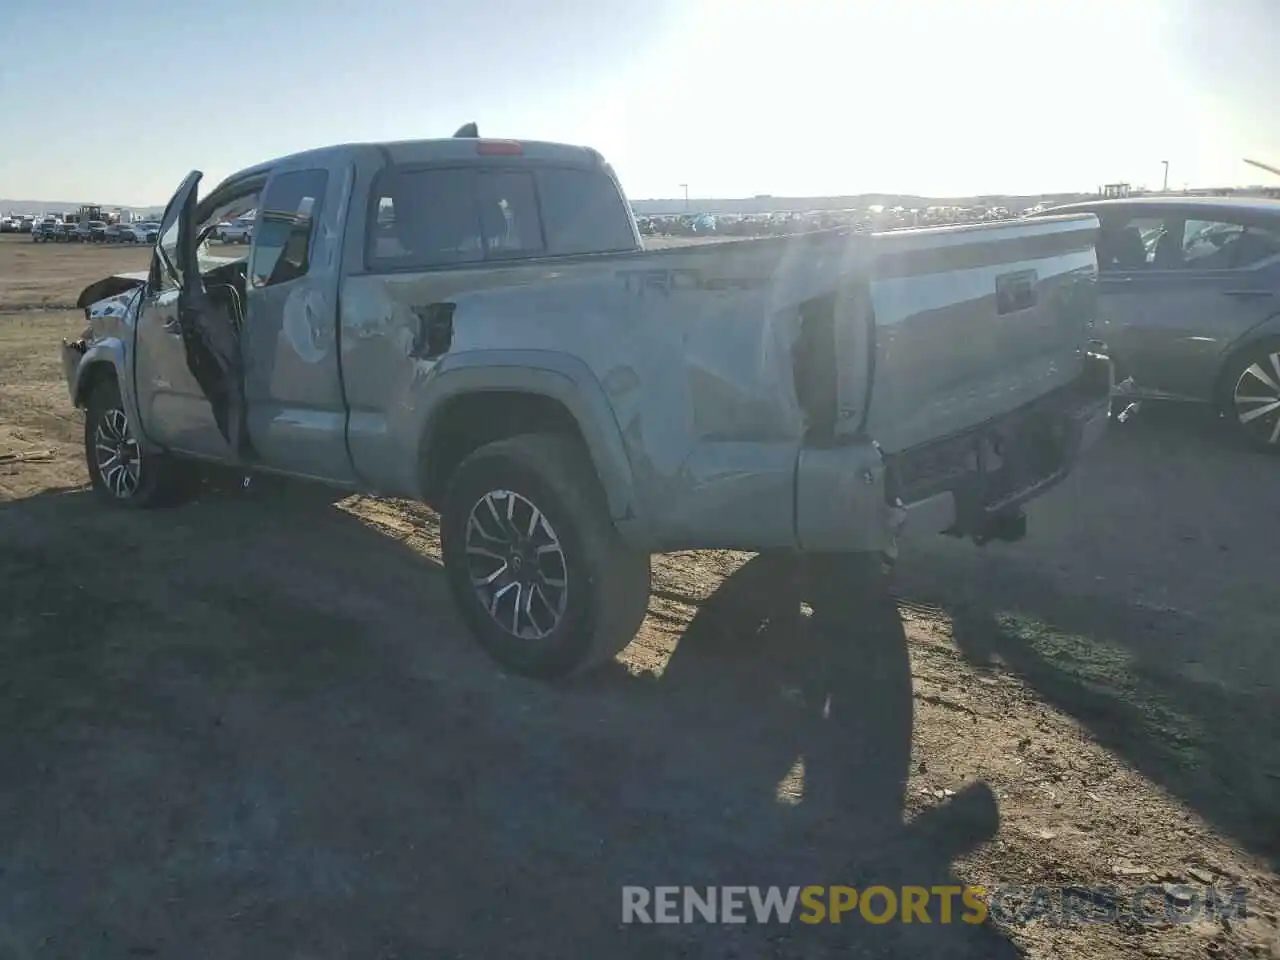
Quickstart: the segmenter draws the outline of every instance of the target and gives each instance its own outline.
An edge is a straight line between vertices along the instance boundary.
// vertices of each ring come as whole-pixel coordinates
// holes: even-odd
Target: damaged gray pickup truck
[[[593,149],[547,143],[484,139],[465,129],[451,139],[325,147],[245,169],[198,199],[199,172],[188,175],[167,206],[148,273],[107,277],[80,296],[91,329],[62,352],[72,401],[86,410],[85,447],[92,484],[110,502],[144,507],[172,493],[176,459],[213,461],[431,504],[441,514],[444,563],[458,603],[480,644],[505,668],[536,677],[561,676],[612,657],[632,639],[647,609],[652,552],[721,547],[864,558],[893,557],[902,526],[986,540],[1023,535],[1022,504],[1063,478],[1107,425],[1112,366],[1092,334],[1096,271],[1092,214],[873,235],[843,230],[646,251],[614,172]],[[230,259],[206,242],[220,222],[252,212],[252,244]]]

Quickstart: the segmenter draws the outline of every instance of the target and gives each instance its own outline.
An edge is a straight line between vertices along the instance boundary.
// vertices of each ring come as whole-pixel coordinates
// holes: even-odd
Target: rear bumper
[[[1077,380],[1011,413],[947,439],[886,458],[886,495],[890,503],[904,507],[911,526],[982,539],[985,531],[1061,481],[1070,473],[1083,453],[1099,441],[1108,426],[1114,381],[1112,363],[1105,355],[1089,353],[1081,376]]]
[[[813,551],[872,551],[894,556],[901,529],[986,538],[989,532],[1018,513],[1022,505],[1056,485],[1070,473],[1082,454],[1099,440],[1107,428],[1114,374],[1108,357],[1090,353],[1080,378],[1008,414],[943,439],[891,455],[883,455],[872,441],[835,448],[806,448],[801,451],[796,482],[796,539],[801,549]]]

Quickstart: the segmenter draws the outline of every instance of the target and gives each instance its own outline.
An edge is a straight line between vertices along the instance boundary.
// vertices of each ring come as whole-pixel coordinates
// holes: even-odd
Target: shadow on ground
[[[501,676],[460,630],[436,564],[391,538],[293,488],[274,496],[218,492],[169,511],[103,511],[78,491],[0,505],[0,637],[0,955],[11,957],[689,956],[796,956],[1013,957],[1013,946],[990,927],[873,925],[620,926],[622,885],[954,883],[950,861],[994,833],[998,819],[990,794],[978,787],[904,826],[901,811],[911,743],[912,692],[901,625],[890,605],[854,621],[830,593],[809,596],[812,617],[795,613],[797,594],[765,557],[743,566],[695,616],[662,679],[607,673],[556,689]]]
[[[901,569],[897,587],[905,601],[940,606],[951,615],[954,639],[967,659],[983,668],[1001,665],[1026,679],[1045,702],[1081,721],[1101,745],[1188,804],[1216,828],[1280,870],[1280,823],[1275,816],[1275,798],[1280,787],[1280,702],[1275,685],[1280,658],[1276,642],[1280,595],[1274,588],[1274,544],[1280,541],[1280,515],[1274,509],[1276,460],[1231,446],[1214,419],[1193,409],[1146,406],[1133,424],[1115,428],[1070,490],[1033,509],[1028,544],[979,552],[978,558],[947,546],[927,543]],[[1078,570],[1053,551],[1065,541],[1077,544]],[[1050,543],[1037,546],[1035,537],[1046,530]]]

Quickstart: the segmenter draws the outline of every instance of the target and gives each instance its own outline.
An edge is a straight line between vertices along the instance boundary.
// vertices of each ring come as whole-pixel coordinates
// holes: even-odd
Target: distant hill
[[[0,216],[12,214],[27,214],[32,215],[50,212],[75,212],[83,205],[95,202],[93,201],[40,201],[0,198]],[[150,206],[144,207],[102,203],[98,204],[105,212],[121,209],[146,216],[159,216],[163,211],[163,206]]]

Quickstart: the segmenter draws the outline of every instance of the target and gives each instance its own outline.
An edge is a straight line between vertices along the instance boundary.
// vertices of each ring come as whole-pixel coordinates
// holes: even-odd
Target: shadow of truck
[[[979,787],[903,826],[903,791],[910,756],[912,699],[902,628],[890,607],[857,618],[815,597],[812,617],[782,618],[763,630],[742,612],[768,594],[768,560],[744,565],[697,614],[660,680],[612,673],[555,689],[498,674],[461,631],[436,564],[402,542],[305,496],[213,496],[174,510],[142,513],[103,510],[77,491],[0,505],[3,580],[0,717],[0,945],[8,956],[36,955],[44,943],[75,956],[181,955],[196,941],[206,955],[607,955],[1013,957],[1014,947],[991,926],[883,924],[619,927],[623,884],[924,885],[955,882],[949,861],[993,833],[998,821],[992,797]]]

